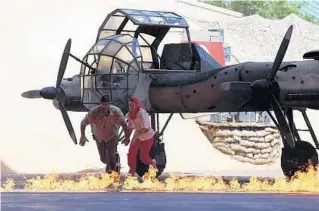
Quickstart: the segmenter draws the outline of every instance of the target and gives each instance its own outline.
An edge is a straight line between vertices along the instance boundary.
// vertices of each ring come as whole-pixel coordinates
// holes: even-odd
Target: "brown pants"
[[[106,142],[104,141],[101,142],[97,141],[94,137],[100,157],[101,162],[102,162],[107,165],[106,168],[106,172],[115,171],[116,171],[116,161],[117,143],[118,142],[117,138],[115,138]]]

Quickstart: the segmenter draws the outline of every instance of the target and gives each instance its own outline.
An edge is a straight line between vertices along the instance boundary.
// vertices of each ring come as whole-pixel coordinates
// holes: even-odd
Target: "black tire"
[[[150,152],[150,156],[151,158],[156,160],[156,166],[158,170],[156,174],[156,178],[160,176],[164,171],[166,166],[166,158],[165,147],[164,143],[155,144],[155,142]],[[137,164],[136,173],[141,177],[149,170],[149,166],[144,164],[140,159],[140,151],[138,151],[137,156]]]
[[[309,161],[309,158],[317,171],[318,159],[318,154],[316,150],[313,145],[312,146],[309,142],[303,141],[297,141],[294,149],[292,149],[288,147],[286,147],[282,149],[281,162],[281,167],[284,175],[289,179],[294,176],[297,171],[306,172],[309,167],[308,159]]]

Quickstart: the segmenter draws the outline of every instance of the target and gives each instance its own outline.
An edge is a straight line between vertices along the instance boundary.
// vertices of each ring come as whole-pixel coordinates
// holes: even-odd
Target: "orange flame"
[[[155,176],[156,172],[154,168],[150,168],[150,171],[145,174],[143,178],[143,182],[139,182],[136,178],[129,176],[125,178],[124,182],[120,182],[120,176],[118,173],[106,174],[88,174],[76,180],[72,179],[71,176],[68,178],[59,178],[58,175],[47,175],[42,179],[39,177],[26,180],[25,190],[30,191],[110,191],[150,191],[155,192],[160,191],[177,192],[181,191],[194,192],[215,192],[219,191],[226,192],[265,192],[288,193],[306,193],[319,194],[319,179],[314,168],[311,168],[305,173],[298,172],[295,177],[289,182],[284,178],[278,178],[273,182],[252,177],[248,183],[244,184],[240,184],[238,180],[234,179],[228,182],[224,181],[221,177],[206,177],[202,176],[198,177],[186,177],[176,175],[172,175],[163,181],[159,181]],[[14,182],[12,179],[8,179],[2,186],[3,191],[9,191],[14,189]]]

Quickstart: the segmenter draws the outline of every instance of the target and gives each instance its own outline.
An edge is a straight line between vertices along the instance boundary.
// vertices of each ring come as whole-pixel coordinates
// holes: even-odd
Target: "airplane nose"
[[[43,88],[40,92],[41,98],[42,96],[45,100],[46,99],[52,100],[56,98],[57,92],[55,87],[47,87]]]

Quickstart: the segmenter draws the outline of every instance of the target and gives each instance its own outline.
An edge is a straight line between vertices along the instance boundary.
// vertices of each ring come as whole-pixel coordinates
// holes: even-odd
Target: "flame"
[[[150,166],[150,170],[143,177],[143,182],[138,181],[138,179],[128,175],[122,183],[120,180],[120,176],[118,173],[106,174],[87,174],[78,179],[72,179],[72,177],[61,178],[57,175],[46,175],[42,179],[39,177],[26,180],[26,183],[24,189],[28,191],[74,191],[78,192],[85,191],[150,191],[154,192],[159,191],[175,192],[179,191],[188,192],[259,192],[294,193],[306,193],[319,194],[319,179],[316,171],[312,166],[306,173],[298,172],[296,173],[295,177],[288,181],[284,178],[278,178],[273,181],[252,177],[248,183],[244,184],[240,184],[238,180],[234,179],[228,182],[223,180],[221,177],[207,177],[202,176],[196,177],[189,177],[173,175],[163,181],[159,181],[155,176],[156,174],[156,170]],[[2,186],[2,191],[13,191],[15,186],[13,179],[8,179]]]

